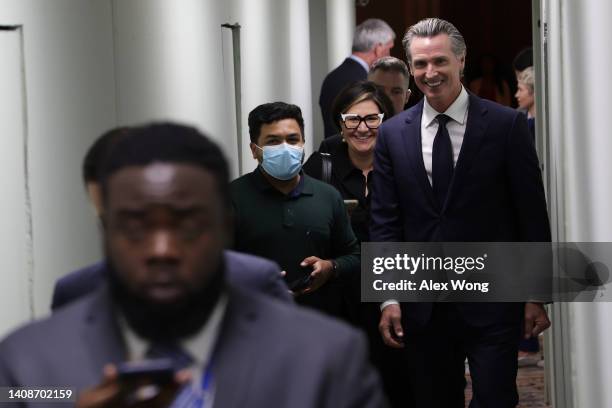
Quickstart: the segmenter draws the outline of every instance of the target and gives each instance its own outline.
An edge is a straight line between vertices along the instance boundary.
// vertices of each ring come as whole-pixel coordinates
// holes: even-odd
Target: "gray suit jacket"
[[[239,286],[258,291],[288,302],[293,302],[293,297],[289,294],[287,286],[280,275],[280,267],[272,261],[256,256],[229,250],[224,251],[228,284]],[[95,290],[105,282],[106,262],[99,262],[72,272],[61,278],[56,282],[53,294],[51,307],[53,311]]]
[[[386,406],[377,375],[367,361],[365,339],[350,327],[312,311],[290,306],[266,296],[240,288],[230,287],[228,294],[229,300],[216,347],[214,351],[215,407],[271,407],[306,408],[379,407]],[[11,334],[0,343],[0,386],[53,386],[72,387],[78,391],[99,384],[104,363],[124,361],[125,350],[106,285],[93,293],[59,310],[44,320],[29,324]]]

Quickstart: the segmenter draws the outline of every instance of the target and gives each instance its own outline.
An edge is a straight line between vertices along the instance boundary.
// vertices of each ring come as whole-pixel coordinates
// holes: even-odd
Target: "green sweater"
[[[301,181],[294,191],[287,195],[275,189],[266,179],[258,167],[254,172],[245,175],[233,181],[230,186],[235,218],[234,248],[239,251],[250,253],[274,260],[287,272],[287,281],[291,282],[305,275],[306,270],[299,265],[307,256],[316,256],[322,259],[336,260],[338,276],[343,280],[360,273],[360,248],[351,226],[341,195],[334,187],[301,173]]]

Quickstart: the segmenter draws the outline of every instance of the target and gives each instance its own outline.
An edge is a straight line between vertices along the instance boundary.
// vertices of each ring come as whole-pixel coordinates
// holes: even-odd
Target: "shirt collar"
[[[311,181],[304,173],[303,170],[300,170],[300,180],[297,186],[285,197],[291,198],[295,198],[301,195],[312,195],[314,190],[313,189]],[[260,191],[265,191],[270,190],[282,194],[281,192],[274,188],[263,173],[264,171],[259,165],[252,173],[254,177],[256,185]]]
[[[361,58],[353,54],[352,54],[347,58],[349,58],[357,62],[364,68],[366,72],[369,72],[369,66],[366,61],[365,61]]]
[[[459,124],[464,125],[466,120],[469,103],[469,96],[462,84],[460,94],[445,112],[438,112],[428,103],[427,98],[424,98],[424,104],[422,117],[422,121],[425,125],[425,127],[429,127],[433,122],[438,114],[444,113]]]
[[[206,323],[197,333],[190,337],[182,340],[179,344],[194,360],[194,366],[199,368],[204,369],[209,360],[219,334],[223,318],[227,307],[228,299],[226,294],[222,294],[219,299]],[[138,360],[143,359],[150,345],[149,341],[139,336],[129,325],[121,314],[118,319],[120,329],[124,338],[127,350],[128,360]]]

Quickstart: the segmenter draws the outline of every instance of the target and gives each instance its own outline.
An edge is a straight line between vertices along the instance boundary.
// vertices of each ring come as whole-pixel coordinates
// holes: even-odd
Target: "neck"
[[[271,176],[262,169],[261,170],[267,181],[276,189],[286,195],[290,193],[298,184],[300,180],[300,174],[297,175],[293,178],[289,180],[280,180],[275,178]]]
[[[528,118],[532,118],[535,117],[536,109],[534,103],[528,110]]]
[[[371,66],[375,59],[375,57],[372,52],[353,52],[352,55],[353,55],[360,58],[366,62],[368,66]]]
[[[364,153],[355,151],[349,147],[348,151],[349,157],[354,166],[363,171],[368,171],[372,169],[373,163],[373,156],[372,152],[368,152]]]

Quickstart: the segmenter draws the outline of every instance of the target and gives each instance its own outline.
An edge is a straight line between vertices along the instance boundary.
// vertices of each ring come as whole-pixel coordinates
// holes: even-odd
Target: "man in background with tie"
[[[416,84],[425,96],[420,103],[385,122],[379,129],[373,170],[371,241],[376,242],[491,242],[550,241],[550,232],[543,186],[536,153],[524,116],[513,110],[469,94],[461,83],[466,54],[466,45],[460,32],[449,22],[435,18],[420,21],[409,29],[403,40],[409,66]],[[520,336],[536,336],[551,324],[541,303],[407,303],[400,305],[394,299],[381,304],[382,311],[379,328],[387,346],[404,349],[418,408],[444,408],[463,407],[463,362],[467,356],[473,383],[473,398],[470,407],[511,408],[518,404],[516,384],[518,340]]]

